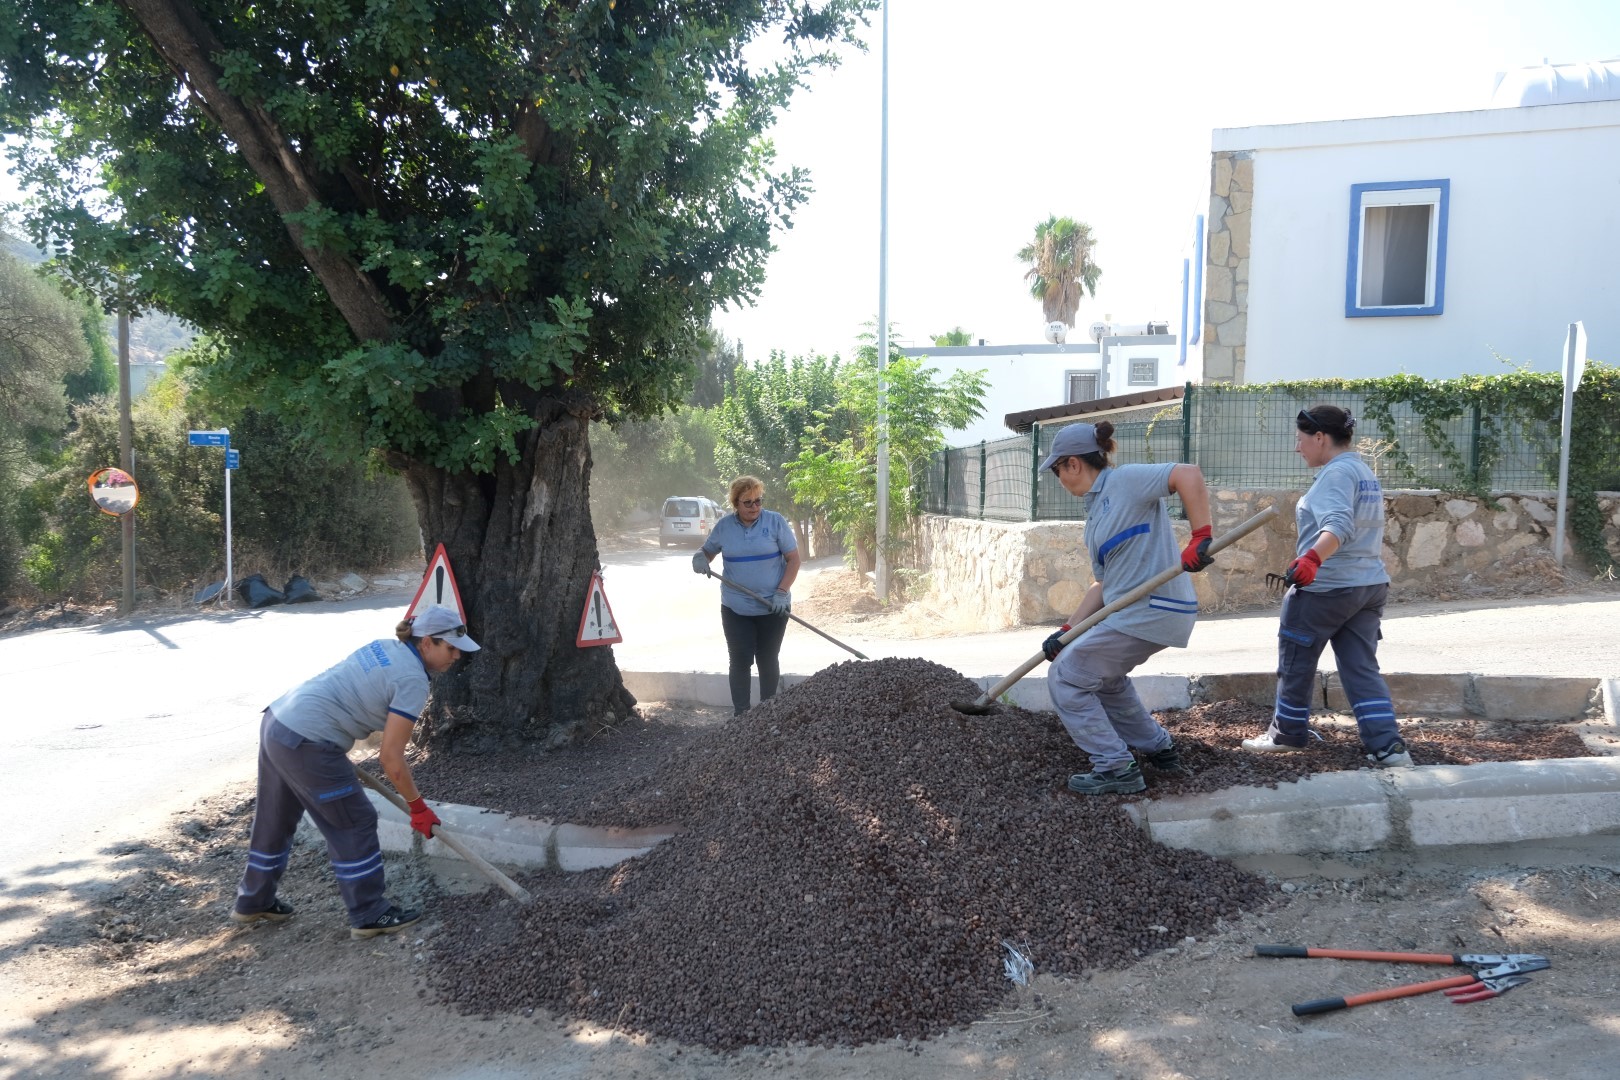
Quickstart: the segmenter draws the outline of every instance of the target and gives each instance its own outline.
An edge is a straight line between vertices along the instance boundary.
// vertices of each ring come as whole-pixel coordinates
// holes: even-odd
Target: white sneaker
[[[1415,764],[1403,741],[1397,740],[1380,753],[1368,753],[1365,758],[1376,768],[1411,767]]]
[[[1241,745],[1243,749],[1253,752],[1264,753],[1278,753],[1295,752],[1305,749],[1305,747],[1279,743],[1275,741],[1272,733],[1269,731],[1256,738],[1242,740]]]

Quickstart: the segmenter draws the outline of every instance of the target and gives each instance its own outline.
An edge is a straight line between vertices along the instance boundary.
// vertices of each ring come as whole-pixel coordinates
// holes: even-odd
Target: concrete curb
[[[1620,681],[1615,679],[1458,674],[1384,673],[1393,697],[1405,713],[1440,718],[1474,718],[1562,723],[1584,719],[1600,708],[1613,718],[1619,705],[1604,703],[1618,692],[1604,687]],[[1132,678],[1148,710],[1185,709],[1193,704],[1234,699],[1268,707],[1275,701],[1275,672],[1195,675],[1140,675]],[[719,707],[731,705],[728,677],[722,672],[625,672],[621,673],[627,689],[640,701],[675,701]],[[1035,711],[1053,711],[1045,676],[1027,675],[1004,695],[1018,706]],[[1321,708],[1349,712],[1336,672],[1324,672],[1321,678]],[[983,694],[1000,681],[1000,677],[985,676],[974,680]],[[810,676],[784,673],[781,678],[782,689],[802,682]],[[758,684],[755,678],[752,691],[757,701]]]
[[[495,865],[524,870],[554,869],[570,872],[611,866],[644,854],[679,831],[673,827],[626,829],[583,826],[505,814],[470,805],[432,802],[443,824],[468,848]],[[409,818],[373,791],[366,792],[379,814],[378,832],[380,845],[385,851],[406,852],[419,848],[429,857],[459,860],[457,855],[438,839],[426,840],[410,828]]]

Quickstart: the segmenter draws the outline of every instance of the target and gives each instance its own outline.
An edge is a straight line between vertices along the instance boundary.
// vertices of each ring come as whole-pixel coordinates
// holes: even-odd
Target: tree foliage
[[[972,333],[958,326],[942,334],[932,336],[933,344],[938,347],[950,347],[969,346],[973,344]]]
[[[1028,266],[1025,277],[1030,283],[1031,296],[1042,303],[1047,322],[1059,321],[1072,328],[1082,295],[1088,292],[1093,298],[1102,271],[1092,259],[1093,239],[1090,226],[1070,218],[1051,215],[1046,220],[1037,224],[1033,241],[1018,251],[1016,258]]]
[[[823,512],[861,569],[870,569],[875,558],[877,538],[877,465],[879,410],[879,376],[876,345],[870,342],[860,349],[854,362],[837,370],[836,403],[819,411],[794,460],[787,467],[788,485],[796,501]],[[887,551],[899,552],[922,505],[922,486],[930,454],[945,448],[944,431],[966,427],[981,414],[986,381],[984,371],[957,371],[941,381],[923,357],[907,357],[892,345],[889,362],[882,374],[888,413],[889,482]]]
[[[597,560],[589,513],[589,419],[653,417],[684,398],[692,383],[691,356],[712,310],[758,295],[772,239],[810,192],[805,172],[777,165],[765,131],[813,71],[833,64],[877,0],[264,0],[0,0],[0,132],[11,135],[21,183],[36,194],[23,223],[74,279],[104,298],[118,288],[225,341],[209,376],[281,411],[328,444],[383,449],[408,480],[426,538],[446,544],[483,651],[436,687],[430,733],[480,748],[565,737],[630,709],[609,650],[577,650],[573,633]]]
[[[631,421],[612,428],[602,424],[592,425],[591,441],[596,462],[591,479],[592,520],[599,526],[618,527],[636,510],[655,512],[666,498],[676,495],[703,495],[723,503],[724,485],[715,464],[716,441],[715,409],[686,409],[649,420]]]

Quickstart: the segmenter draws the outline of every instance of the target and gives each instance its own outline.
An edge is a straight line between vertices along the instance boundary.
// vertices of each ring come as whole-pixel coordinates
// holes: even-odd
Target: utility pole
[[[887,0],[883,0],[882,9],[880,200],[880,225],[877,384],[877,441],[875,591],[879,603],[886,603],[888,598],[889,568],[885,549],[888,529],[889,456],[886,369],[889,353],[889,327],[887,307],[888,130],[889,111],[888,107],[889,39]]]
[[[117,318],[119,389],[119,425],[120,467],[129,477],[134,475],[133,433],[131,409],[131,377],[129,357],[130,320],[127,305],[121,302]],[[121,515],[122,592],[120,615],[132,614],[135,604],[135,532],[134,509]]]

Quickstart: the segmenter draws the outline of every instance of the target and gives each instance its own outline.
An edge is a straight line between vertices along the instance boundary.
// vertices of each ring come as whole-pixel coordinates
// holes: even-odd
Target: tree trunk
[[[493,474],[452,473],[412,460],[403,465],[429,549],[441,541],[446,547],[472,634],[482,649],[436,683],[422,729],[428,745],[460,752],[491,752],[525,745],[556,746],[630,715],[635,701],[624,687],[610,647],[577,647],[576,639],[593,572],[600,567],[588,500],[591,465],[587,419],[556,407],[541,417],[538,428],[519,437],[520,458],[511,464],[499,456]]]

